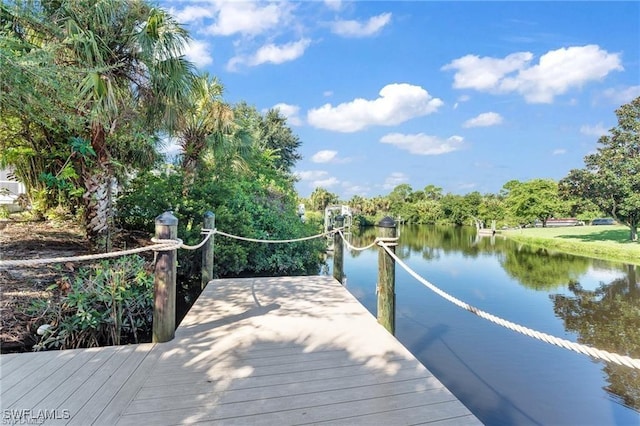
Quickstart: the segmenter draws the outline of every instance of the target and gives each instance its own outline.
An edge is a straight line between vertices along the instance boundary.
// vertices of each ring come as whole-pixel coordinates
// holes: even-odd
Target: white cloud
[[[497,125],[503,123],[503,118],[500,114],[493,112],[486,112],[488,113],[483,113],[473,118],[466,121],[462,126],[466,128],[477,127],[487,127]]]
[[[358,98],[350,102],[343,103],[334,107],[330,104],[326,104],[319,108],[309,110],[307,114],[307,122],[315,127],[341,132],[356,132],[369,126],[378,125],[390,126],[402,123],[410,119],[435,112],[443,103],[439,98],[433,98],[423,87],[402,83],[404,84],[390,84],[382,88],[377,99],[369,100]]]
[[[324,91],[323,94],[324,97],[329,97],[333,95],[333,91],[327,90],[328,91]]]
[[[602,136],[608,134],[608,129],[605,128],[602,122],[592,126],[590,125],[584,125],[580,127],[580,133],[589,136],[601,137]]]
[[[175,17],[178,22],[183,23],[189,23],[198,21],[204,18],[210,18],[214,17],[214,11],[211,7],[193,6],[188,6],[183,9],[179,10],[175,10],[174,8],[170,8],[170,13]]]
[[[368,194],[371,189],[370,187],[352,183],[353,182],[343,182],[342,185],[343,189],[343,193],[345,197],[356,195],[365,196]]]
[[[381,137],[380,142],[394,145],[400,149],[406,150],[413,154],[424,155],[439,155],[458,150],[462,148],[463,138],[460,136],[452,136],[446,139],[442,139],[435,136],[426,135],[422,133],[412,134],[391,133]]]
[[[329,188],[335,186],[339,183],[338,179],[334,177],[328,177],[328,178],[320,180],[313,181],[310,186],[315,188],[320,187],[325,188]]]
[[[318,187],[328,188],[336,185],[340,182],[337,178],[330,176],[327,171],[319,170],[312,170],[308,171],[299,171],[294,174],[302,181],[309,181],[309,187],[315,188]]]
[[[303,55],[305,50],[312,42],[308,39],[302,39],[298,41],[287,43],[282,45],[278,45],[271,43],[263,46],[256,51],[255,54],[248,56],[235,56],[227,63],[227,70],[234,71],[238,65],[244,64],[250,66],[256,66],[266,63],[279,64],[294,60]]]
[[[300,110],[299,106],[283,103],[278,103],[271,108],[274,109],[278,109],[282,115],[284,115],[287,119],[287,124],[294,126],[298,126],[302,125],[302,121],[299,115],[299,110]]]
[[[626,88],[614,89],[608,89],[604,91],[603,95],[615,104],[617,105],[621,105],[629,103],[634,99],[640,96],[640,85],[635,86],[631,86]]]
[[[310,170],[308,171],[299,171],[295,173],[298,178],[303,181],[312,180],[323,178],[323,177],[328,175],[328,172],[320,170]]]
[[[453,106],[454,111],[456,109],[457,109],[460,104],[460,103],[464,103],[469,101],[471,99],[470,96],[466,95],[463,95],[459,97]]]
[[[342,7],[342,1],[340,0],[324,0],[324,4],[330,9],[335,11],[339,11]]]
[[[230,1],[220,0],[213,3],[216,18],[215,22],[205,29],[206,33],[213,35],[229,36],[235,34],[239,34],[253,36],[263,33],[274,28],[286,26],[290,13],[290,4],[287,2],[270,2],[265,4],[256,2],[246,1]]]
[[[192,39],[189,42],[184,53],[186,58],[197,66],[199,67],[203,67],[212,63],[213,59],[208,50],[209,47],[207,43],[199,40]]]
[[[366,37],[374,35],[379,32],[382,28],[390,22],[392,14],[390,13],[384,13],[372,17],[364,23],[353,20],[344,20],[334,21],[331,25],[332,32],[343,37]]]
[[[523,68],[533,58],[533,54],[528,52],[520,52],[509,55],[503,59],[487,57],[479,57],[475,55],[467,55],[453,61],[441,68],[444,70],[456,70],[454,77],[454,88],[461,89],[469,88],[482,91],[494,90],[499,84],[505,75]]]
[[[561,155],[566,154],[567,150],[562,148],[557,149],[553,150],[552,155]]]
[[[596,45],[574,46],[550,51],[540,57],[538,64],[530,65],[534,55],[529,52],[520,52],[509,55],[504,58],[479,57],[474,55],[467,55],[444,66],[442,70],[455,70],[454,81],[454,88],[462,89],[467,88],[498,94],[516,92],[522,95],[528,103],[552,103],[555,96],[566,93],[569,89],[582,87],[586,83],[603,79],[611,72],[623,70],[619,54],[606,52]]]
[[[338,151],[326,150],[321,150],[314,154],[311,159],[314,163],[327,163],[331,162],[336,158],[337,152]]]
[[[387,189],[392,189],[401,184],[408,182],[409,178],[407,175],[401,172],[394,172],[386,178],[382,188]]]

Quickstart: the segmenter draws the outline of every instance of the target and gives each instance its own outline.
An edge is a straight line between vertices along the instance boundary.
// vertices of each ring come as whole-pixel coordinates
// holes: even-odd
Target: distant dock
[[[480,421],[391,335],[376,320],[343,286],[329,276],[307,276],[212,280],[179,326],[173,340],[166,343],[0,355],[1,406],[4,424],[136,425],[219,424],[261,425],[342,424],[385,425],[416,424],[479,425]]]

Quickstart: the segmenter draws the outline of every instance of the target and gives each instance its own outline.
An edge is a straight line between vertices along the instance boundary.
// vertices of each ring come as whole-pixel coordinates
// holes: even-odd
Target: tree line
[[[476,191],[463,195],[443,193],[443,189],[432,184],[416,191],[408,184],[399,184],[388,195],[366,198],[355,194],[348,200],[340,200],[338,196],[323,188],[316,188],[305,202],[311,210],[323,210],[328,205],[343,202],[349,205],[361,224],[373,224],[383,216],[390,215],[407,223],[430,224],[469,225],[479,222],[487,226],[495,220],[499,227],[529,226],[537,221],[544,227],[551,218],[573,218],[588,222],[598,217],[609,216],[630,228],[630,240],[638,241],[637,227],[640,222],[640,97],[615,110],[618,124],[598,140],[598,151],[585,156],[585,168],[571,170],[566,177],[559,180],[537,178],[527,181],[512,180],[505,183],[497,194],[482,194]]]

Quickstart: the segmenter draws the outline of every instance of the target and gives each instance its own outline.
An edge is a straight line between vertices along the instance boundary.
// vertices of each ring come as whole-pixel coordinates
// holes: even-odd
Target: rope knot
[[[376,237],[375,242],[378,245],[382,247],[388,247],[397,246],[399,237]]]
[[[183,244],[182,240],[178,238],[174,239],[159,239],[154,237],[150,239],[155,245],[151,247],[151,250],[156,251],[165,251],[172,250],[180,248]]]

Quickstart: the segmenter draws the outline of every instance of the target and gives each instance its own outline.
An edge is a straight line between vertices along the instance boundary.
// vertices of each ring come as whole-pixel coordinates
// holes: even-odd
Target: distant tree
[[[563,210],[563,205],[560,199],[558,191],[558,184],[551,179],[534,179],[526,182],[521,182],[514,180],[507,182],[503,188],[503,194],[506,194],[505,202],[515,217],[523,223],[530,223],[537,219],[541,221],[544,228],[548,220]]]
[[[311,203],[314,210],[323,210],[329,205],[338,202],[338,196],[332,193],[321,187],[318,187],[311,193],[310,198]]]
[[[464,197],[462,196],[448,193],[441,198],[440,201],[441,206],[444,217],[450,222],[458,226],[464,225],[471,217],[468,212]]]
[[[470,193],[463,196],[464,205],[465,213],[468,217],[478,217],[481,204],[483,199],[481,193],[474,191]]]
[[[426,186],[425,187],[423,191],[427,199],[434,200],[436,201],[442,198],[443,194],[442,193],[442,188],[431,184],[430,184]]]
[[[353,195],[349,201],[348,200],[348,204],[352,210],[353,214],[358,214],[362,213],[364,204],[365,204],[366,199],[359,195]]]
[[[618,121],[618,125],[609,131],[610,135],[604,135],[598,141],[599,146],[597,152],[585,156],[585,169],[573,169],[560,183],[561,191],[566,194],[582,197],[591,201],[618,221],[626,224],[630,230],[630,240],[637,241],[638,237],[637,229],[640,222],[640,96],[628,104],[623,105],[615,111]]]
[[[506,210],[504,200],[499,195],[493,194],[485,194],[482,199],[481,203],[478,210],[478,218],[487,225],[493,220],[500,221],[506,219]]]
[[[390,204],[390,209],[393,214],[397,216],[402,210],[404,204],[410,201],[410,198],[413,191],[411,185],[404,183],[396,186],[386,197]]]

